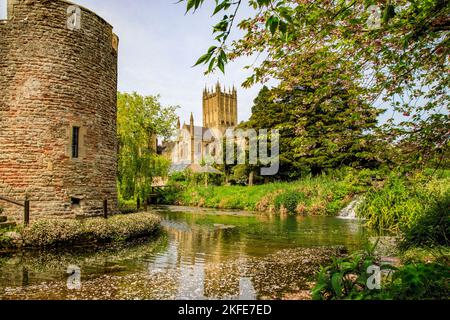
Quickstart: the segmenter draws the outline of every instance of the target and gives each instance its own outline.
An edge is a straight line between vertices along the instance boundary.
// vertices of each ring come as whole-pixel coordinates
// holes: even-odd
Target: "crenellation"
[[[217,82],[215,91],[210,92],[206,89],[204,90],[203,97],[203,126],[207,128],[217,128],[223,131],[230,127],[234,127],[237,123],[237,113],[235,109],[237,108],[237,94],[235,88],[228,90],[225,87],[221,88],[220,84]]]

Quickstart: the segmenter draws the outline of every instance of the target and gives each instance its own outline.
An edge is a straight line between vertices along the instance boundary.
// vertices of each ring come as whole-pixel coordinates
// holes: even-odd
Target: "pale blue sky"
[[[214,43],[211,34],[211,27],[215,21],[211,18],[211,7],[206,7],[194,14],[185,14],[185,3],[175,4],[177,0],[74,0],[73,2],[92,10],[113,25],[114,31],[120,38],[119,49],[119,90],[128,92],[135,91],[141,94],[150,95],[160,94],[163,105],[180,105],[178,112],[182,121],[189,121],[190,111],[194,112],[195,123],[201,126],[202,102],[202,93],[205,85],[212,86],[219,80],[222,84],[231,87],[234,83],[238,88],[238,95],[239,121],[247,120],[250,114],[253,100],[256,96],[261,86],[256,86],[250,89],[243,89],[240,85],[250,73],[241,68],[254,60],[241,60],[228,65],[225,76],[220,72],[207,77],[203,74],[204,66],[191,68],[197,59]]]
[[[205,66],[191,67],[195,62],[214,42],[211,32],[213,23],[220,17],[211,18],[213,0],[206,0],[207,4],[194,14],[190,13],[185,15],[185,3],[176,4],[177,0],[72,0],[72,2],[83,6],[95,12],[106,20],[114,27],[114,32],[120,37],[119,50],[119,75],[118,90],[126,92],[134,91],[144,95],[153,95],[160,94],[162,105],[180,105],[178,112],[181,122],[189,120],[190,113],[193,112],[196,124],[201,126],[202,102],[202,94],[204,86],[213,87],[218,80],[227,87],[236,86],[238,90],[238,121],[245,121],[250,117],[253,100],[262,86],[258,84],[248,90],[239,86],[250,74],[251,72],[242,68],[254,62],[254,58],[243,58],[228,65],[224,76],[220,71],[206,77],[203,73]],[[247,6],[242,6],[237,20],[252,15]],[[380,117],[381,122],[392,116],[392,112],[388,112]],[[0,17],[3,6],[6,0],[0,0]],[[239,35],[236,29],[233,34]]]
[[[7,14],[6,4],[6,0],[0,0],[0,19],[5,19]]]

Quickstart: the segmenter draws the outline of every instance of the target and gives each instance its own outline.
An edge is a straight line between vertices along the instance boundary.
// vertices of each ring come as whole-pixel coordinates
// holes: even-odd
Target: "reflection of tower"
[[[201,263],[188,266],[180,265],[180,273],[178,289],[176,299],[183,300],[204,299],[204,282],[205,277],[204,272],[204,265]]]
[[[178,248],[179,242],[174,241],[169,244],[169,246],[165,252],[156,256],[153,262],[149,263],[148,270],[150,274],[164,271],[168,269],[173,268],[177,266],[178,256]]]
[[[231,245],[235,246],[236,234],[231,230],[215,229],[212,233],[213,236],[210,249],[212,254],[207,256],[207,261],[205,261],[205,296],[214,299],[235,299],[239,297],[240,291],[240,266],[229,255],[230,244]],[[224,283],[228,284],[225,286],[221,285]]]
[[[232,90],[227,91],[226,89],[222,90],[218,81],[215,90],[210,92],[207,88],[204,89],[203,96],[203,127],[208,128],[217,128],[223,131],[229,127],[233,127],[237,125],[237,92],[233,85]]]

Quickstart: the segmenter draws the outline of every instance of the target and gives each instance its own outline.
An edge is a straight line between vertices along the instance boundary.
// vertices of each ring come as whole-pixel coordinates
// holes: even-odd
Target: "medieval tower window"
[[[7,8],[8,0],[0,0],[0,20],[6,20],[8,19]]]
[[[72,130],[72,158],[78,158],[79,156],[79,136],[80,128],[78,127],[73,127]]]

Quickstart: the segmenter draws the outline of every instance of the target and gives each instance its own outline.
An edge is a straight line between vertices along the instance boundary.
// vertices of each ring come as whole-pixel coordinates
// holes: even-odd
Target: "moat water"
[[[164,233],[155,241],[142,240],[124,244],[113,245],[103,248],[79,248],[68,251],[46,252],[23,252],[0,257],[0,299],[306,299],[320,265],[336,254],[361,248],[368,237],[368,232],[359,221],[327,217],[299,217],[249,213],[240,211],[226,211],[181,207],[160,207],[154,209],[163,219]]]

